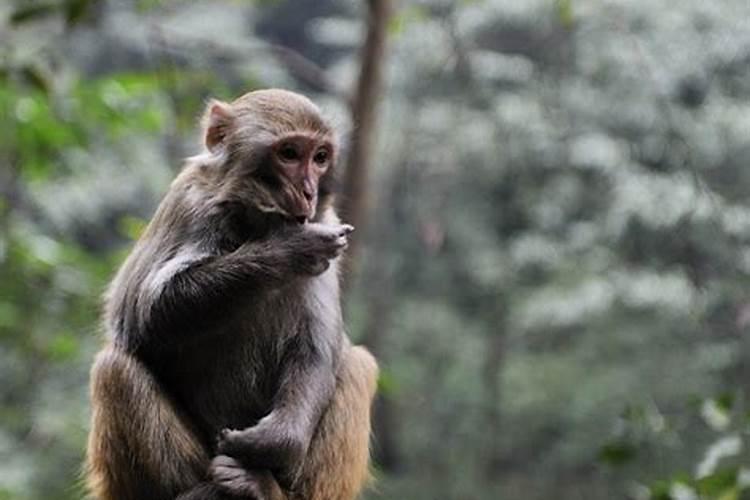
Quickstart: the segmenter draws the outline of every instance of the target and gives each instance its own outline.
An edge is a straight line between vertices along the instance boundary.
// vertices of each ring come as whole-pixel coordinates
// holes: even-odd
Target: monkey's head
[[[205,145],[210,155],[215,159],[213,168],[221,169],[220,195],[265,213],[279,215],[288,220],[303,223],[313,218],[320,207],[330,202],[333,177],[333,168],[337,153],[336,139],[332,128],[323,118],[317,106],[304,96],[284,90],[271,89],[250,92],[230,103],[213,100],[209,103],[203,120]]]

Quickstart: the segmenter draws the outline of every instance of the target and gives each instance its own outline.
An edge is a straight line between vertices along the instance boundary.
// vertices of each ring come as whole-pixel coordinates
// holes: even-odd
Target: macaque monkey
[[[87,480],[92,495],[99,500],[350,500],[356,497],[368,478],[370,411],[377,374],[375,359],[362,347],[352,346],[342,329],[337,264],[352,227],[341,223],[334,212],[331,185],[337,150],[334,133],[311,100],[283,89],[247,93],[230,104],[217,101],[209,103],[203,122],[205,152],[188,160],[107,292],[104,323],[109,339],[96,358],[91,373],[92,426],[87,451]]]

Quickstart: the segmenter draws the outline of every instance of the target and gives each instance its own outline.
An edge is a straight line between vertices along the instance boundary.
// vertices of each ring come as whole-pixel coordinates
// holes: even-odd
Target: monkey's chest
[[[177,389],[177,397],[190,416],[207,436],[214,436],[222,428],[242,428],[252,425],[269,411],[281,377],[289,345],[297,338],[306,335],[312,314],[291,296],[278,294],[260,300],[250,300],[222,323],[216,331],[202,336],[200,341],[184,347],[169,364],[168,383]]]

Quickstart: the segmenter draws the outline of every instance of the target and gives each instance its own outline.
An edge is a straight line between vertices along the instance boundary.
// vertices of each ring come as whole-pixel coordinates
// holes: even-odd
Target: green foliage
[[[599,454],[599,459],[604,462],[611,465],[621,465],[633,461],[637,454],[637,448],[630,443],[623,441],[619,441],[617,442],[611,442],[603,446]]]
[[[13,12],[10,18],[11,23],[16,24],[24,23],[24,22],[36,20],[41,17],[52,15],[57,13],[59,9],[59,4],[54,2],[42,3],[35,2],[22,6]]]
[[[388,83],[384,86],[376,165],[370,186],[374,217],[363,252],[361,276],[349,299],[347,317],[355,339],[372,323],[372,304],[385,297],[377,345],[382,371],[378,386],[393,412],[385,421],[397,446],[395,464],[381,464],[373,498],[548,499],[642,498],[727,500],[748,498],[747,402],[750,253],[750,208],[745,161],[750,72],[746,69],[747,12],[744,2],[588,2],[567,0],[541,2],[417,0],[398,2],[390,26]],[[195,153],[196,121],[209,95],[229,99],[241,91],[264,86],[300,87],[340,119],[348,110],[340,95],[317,95],[301,81],[320,70],[343,90],[355,73],[362,11],[345,2],[213,2],[210,16],[198,2],[141,0],[131,7],[81,0],[14,2],[0,11],[6,30],[0,66],[0,306],[0,499],[79,498],[77,479],[87,427],[87,370],[98,344],[99,298],[117,264],[140,234],[183,157]],[[277,59],[264,51],[268,41],[287,44],[313,61]],[[268,12],[302,12],[310,25],[289,27]],[[320,36],[327,21],[338,27],[335,36]]]
[[[567,28],[572,28],[575,20],[573,2],[573,0],[556,0],[555,5],[556,5],[557,15],[561,24]]]
[[[707,398],[694,408],[700,409],[700,415],[708,428],[715,432],[701,453],[696,455],[696,463],[685,463],[693,470],[673,472],[668,478],[649,479],[644,487],[650,499],[681,500],[686,498],[706,500],[724,500],[746,498],[750,497],[750,471],[747,467],[747,455],[744,451],[746,438],[750,430],[750,424],[745,417],[737,394],[723,393],[714,398]],[[610,467],[621,468],[630,464],[630,471],[639,470],[634,462],[641,458],[646,458],[650,450],[668,446],[669,440],[654,432],[645,434],[641,431],[645,413],[640,409],[629,409],[625,414],[625,426],[619,426],[619,438],[602,446],[599,459]],[[680,427],[679,423],[662,422],[659,427]]]
[[[388,29],[390,36],[397,36],[403,33],[411,24],[415,24],[428,19],[429,17],[427,12],[423,6],[413,5],[398,10],[391,18]]]
[[[31,1],[23,2],[16,1],[17,6],[10,16],[10,20],[11,24],[15,25],[42,20],[48,17],[61,15],[69,27],[72,26],[84,20],[89,10],[97,0],[74,0],[40,1],[35,0]]]

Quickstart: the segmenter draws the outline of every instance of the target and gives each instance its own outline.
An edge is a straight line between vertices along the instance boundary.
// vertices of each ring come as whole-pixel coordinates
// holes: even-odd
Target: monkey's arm
[[[111,320],[118,339],[129,347],[171,345],[173,339],[163,337],[173,331],[183,336],[213,330],[210,326],[224,314],[232,309],[238,299],[249,289],[273,286],[283,278],[286,266],[280,265],[278,252],[270,252],[265,243],[249,242],[230,253],[222,255],[216,251],[197,251],[195,246],[181,248],[170,258],[154,266],[143,279],[137,282],[131,279],[124,293],[113,298],[110,305]]]
[[[327,268],[330,260],[338,255],[346,245],[346,236],[350,231],[350,226],[309,225],[304,228],[293,228],[279,232],[261,240],[248,241],[230,253],[222,254],[216,249],[198,251],[199,245],[185,245],[172,256],[153,268],[140,282],[130,280],[125,292],[113,298],[110,308],[114,331],[118,332],[118,339],[132,350],[147,343],[155,347],[173,345],[170,338],[164,338],[165,332],[179,332],[182,337],[216,330],[210,327],[233,311],[238,304],[253,294],[261,294],[278,287],[299,276],[319,274]]]
[[[327,345],[324,349],[328,352],[323,352],[311,342],[298,342],[288,355],[295,358],[287,364],[282,376],[279,389],[274,399],[272,411],[254,426],[241,430],[224,430],[219,438],[218,453],[237,457],[249,468],[270,468],[284,488],[291,488],[299,474],[302,463],[321,417],[331,400],[335,387],[335,374],[338,357]]]

